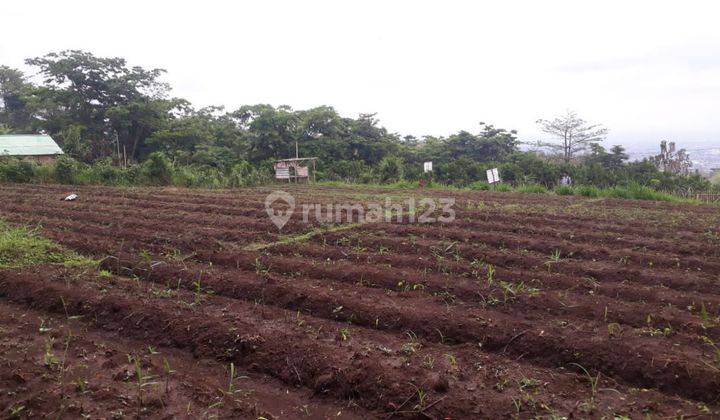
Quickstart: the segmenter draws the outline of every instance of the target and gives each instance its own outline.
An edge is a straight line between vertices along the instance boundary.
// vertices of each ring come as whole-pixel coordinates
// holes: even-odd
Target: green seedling
[[[576,363],[572,363],[570,364],[576,366],[584,372],[588,379],[591,389],[591,394],[589,399],[585,406],[586,410],[589,412],[595,410],[595,403],[598,390],[599,381],[600,377],[600,372],[595,376],[590,375],[589,371],[581,365]]]
[[[341,340],[343,341],[347,341],[350,337],[350,332],[349,328],[345,327],[339,330]]]

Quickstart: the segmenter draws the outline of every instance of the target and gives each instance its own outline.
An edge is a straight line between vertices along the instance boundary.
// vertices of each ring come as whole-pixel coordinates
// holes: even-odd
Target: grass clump
[[[600,191],[597,187],[591,186],[581,186],[577,187],[577,193],[582,196],[587,197],[595,198],[600,196]]]
[[[656,191],[647,187],[639,185],[630,185],[628,186],[617,186],[602,190],[603,196],[613,198],[634,199],[643,200],[666,201],[676,202],[681,201],[678,197],[665,193]]]
[[[476,181],[468,185],[468,188],[472,190],[489,190],[490,188],[490,184],[484,181]]]
[[[500,184],[494,184],[493,188],[491,188],[495,191],[500,192],[509,192],[513,191],[512,185],[503,183],[498,183]]]
[[[0,219],[0,268],[19,268],[48,263],[63,264],[67,266],[90,266],[95,265],[94,261],[67,250],[50,240],[39,236],[36,231],[23,227],[15,227]]]
[[[545,186],[537,184],[525,184],[527,185],[522,185],[518,186],[515,190],[517,192],[523,193],[544,194],[548,192],[547,188]]]
[[[558,195],[565,196],[573,195],[576,193],[573,187],[565,185],[561,186],[559,186],[555,188],[554,192]]]

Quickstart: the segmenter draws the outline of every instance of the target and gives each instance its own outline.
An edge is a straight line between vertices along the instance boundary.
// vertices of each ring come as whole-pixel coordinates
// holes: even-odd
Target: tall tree
[[[32,97],[35,87],[27,81],[24,74],[20,71],[6,66],[0,66],[0,124],[5,125],[7,129],[17,133],[33,133],[34,114],[32,104]]]
[[[165,71],[161,69],[146,70],[140,67],[128,67],[125,59],[97,57],[85,51],[68,50],[26,60],[27,64],[39,67],[39,72],[44,78],[44,86],[37,91],[43,109],[37,111],[42,115],[43,129],[62,138],[63,131],[70,125],[80,127],[82,138],[90,142],[92,158],[106,155],[123,147],[131,158],[138,158],[145,139],[149,137],[174,104],[165,99],[169,89],[168,85],[157,80]]]
[[[569,111],[564,115],[551,120],[547,120],[541,119],[536,121],[540,126],[541,131],[551,136],[554,140],[548,141],[538,140],[537,145],[551,150],[560,154],[566,163],[569,163],[576,154],[589,149],[592,144],[596,144],[603,141],[607,135],[608,129],[599,124],[589,124],[583,119],[578,117],[574,111]]]

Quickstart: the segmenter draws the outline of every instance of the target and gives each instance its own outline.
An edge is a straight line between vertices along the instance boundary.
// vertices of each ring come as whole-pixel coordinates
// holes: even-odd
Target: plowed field
[[[269,219],[264,202],[270,188],[214,192],[173,189],[1,185],[0,217],[11,224],[38,227],[38,233],[68,249],[100,261],[96,269],[47,264],[0,271],[0,407],[3,416],[68,418],[89,417],[386,418],[710,418],[720,416],[720,214],[719,207],[512,193],[285,187],[297,200],[295,212],[281,231]],[[455,198],[455,221],[446,224],[432,223],[305,223],[299,210],[303,203],[384,203],[388,196],[399,202],[409,197]],[[72,191],[79,195],[77,202],[60,200]]]

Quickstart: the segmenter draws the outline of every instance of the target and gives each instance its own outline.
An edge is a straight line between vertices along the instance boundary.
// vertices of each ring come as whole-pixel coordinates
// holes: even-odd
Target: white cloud
[[[22,59],[64,49],[84,49],[99,55],[126,57],[132,65],[166,68],[175,93],[199,106],[218,104],[231,108],[250,103],[288,104],[298,108],[328,104],[349,115],[376,111],[383,125],[402,134],[447,134],[461,129],[476,130],[479,120],[520,131],[521,137],[532,138],[538,134],[534,122],[571,108],[592,122],[602,122],[611,129],[609,143],[643,143],[666,138],[693,141],[720,140],[720,124],[715,116],[720,100],[720,28],[715,22],[720,10],[713,2],[606,1],[593,3],[572,1],[539,2],[533,1],[482,2],[466,1],[250,1],[246,2],[194,1],[4,1],[1,23],[0,63],[25,69]]]

